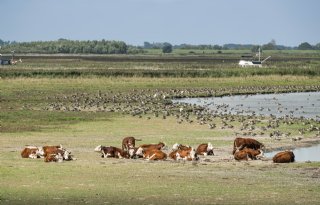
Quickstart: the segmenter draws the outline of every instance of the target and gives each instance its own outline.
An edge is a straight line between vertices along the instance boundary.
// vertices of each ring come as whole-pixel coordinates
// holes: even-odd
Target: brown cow
[[[44,146],[42,147],[44,152],[44,157],[45,157],[49,154],[56,154],[56,153],[58,149],[62,150],[63,148],[61,144],[56,146],[50,146],[52,145],[48,146]]]
[[[190,147],[189,149],[179,150],[172,151],[169,155],[169,157],[175,160],[186,160],[188,161],[197,160],[199,159],[194,148]]]
[[[144,149],[144,150],[149,149],[155,149],[160,150],[164,148],[165,146],[166,145],[162,142],[157,143],[159,144],[145,144],[138,146],[140,147]]]
[[[178,150],[187,150],[191,147],[188,145],[184,145],[176,143],[175,143],[172,148],[173,151]]]
[[[139,150],[140,148],[143,154],[143,158],[149,160],[163,160],[167,159],[167,154],[161,151],[161,150],[156,149],[152,149],[142,150],[144,149],[140,147]]]
[[[95,148],[96,153],[97,152],[101,152],[102,154],[101,158],[129,158],[129,156],[128,152],[119,148],[111,146],[104,146],[100,145]]]
[[[196,153],[199,155],[203,155],[205,156],[210,155],[214,155],[213,151],[213,147],[211,143],[209,142],[210,143],[206,143],[200,144],[196,150]]]
[[[21,157],[24,158],[30,158],[34,159],[36,158],[40,158],[44,156],[44,152],[42,148],[40,147],[30,146],[28,146],[24,148],[21,152]]]
[[[273,162],[276,163],[287,163],[294,162],[295,160],[295,156],[293,152],[288,150],[286,151],[280,152],[276,154],[273,158]]]
[[[263,144],[254,139],[250,138],[236,138],[234,141],[233,151],[233,155],[236,151],[237,150],[241,150],[245,148],[250,148],[256,150],[260,149],[261,150],[265,148]]]
[[[263,157],[263,151],[261,150],[256,150],[248,148],[245,148],[241,150],[237,150],[234,154],[234,156],[235,160],[239,160],[237,161],[244,160],[250,160],[248,159],[254,160],[259,159]]]
[[[44,161],[47,162],[62,162],[63,160],[63,156],[59,153],[57,154],[49,154],[45,157]]]
[[[130,148],[134,148],[135,146],[135,141],[141,141],[141,139],[137,139],[133,137],[125,137],[122,142],[122,148],[123,150],[127,150],[127,152]]]

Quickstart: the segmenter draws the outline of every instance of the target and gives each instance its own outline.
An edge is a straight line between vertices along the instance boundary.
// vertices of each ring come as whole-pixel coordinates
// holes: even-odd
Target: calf
[[[213,147],[211,143],[210,142],[208,143],[200,144],[196,150],[196,152],[198,155],[202,155],[206,156],[209,155],[214,155],[213,151]]]
[[[254,139],[248,138],[237,138],[234,140],[233,153],[234,155],[237,150],[241,150],[245,148],[250,148],[256,150],[260,149],[261,150],[265,148],[263,144]]]
[[[44,152],[42,148],[40,147],[30,146],[28,146],[24,148],[21,152],[21,157],[24,158],[30,158],[34,159],[36,158],[40,158],[44,156]]]
[[[188,161],[197,160],[199,159],[194,148],[190,147],[190,148],[183,150],[178,150],[172,151],[169,155],[169,157],[175,160],[186,160]]]
[[[294,162],[295,160],[295,156],[293,152],[291,151],[282,151],[284,152],[280,152],[276,154],[273,158],[273,162],[276,163],[287,163]]]
[[[237,161],[244,160],[254,160],[259,159],[263,157],[263,151],[261,150],[256,150],[248,148],[245,148],[241,150],[237,150],[234,154],[234,156],[235,160],[239,160]]]
[[[130,148],[134,148],[135,146],[135,141],[141,141],[141,139],[137,139],[133,137],[125,137],[122,141],[122,148],[123,150],[127,150],[127,152]]]

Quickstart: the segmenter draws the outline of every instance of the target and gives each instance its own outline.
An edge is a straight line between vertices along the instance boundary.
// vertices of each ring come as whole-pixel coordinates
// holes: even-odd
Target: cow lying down
[[[98,145],[94,150],[94,151],[99,152],[101,152],[102,155],[100,156],[103,158],[129,158],[129,156],[128,152],[119,148],[111,146],[106,146]]]
[[[22,150],[21,154],[22,158],[33,158],[31,159],[40,158],[44,158],[44,161],[47,162],[61,162],[65,160],[69,161],[70,160],[77,160],[70,154],[72,153],[61,146],[63,145],[59,145],[57,146],[45,146],[41,147],[31,146],[27,146]]]

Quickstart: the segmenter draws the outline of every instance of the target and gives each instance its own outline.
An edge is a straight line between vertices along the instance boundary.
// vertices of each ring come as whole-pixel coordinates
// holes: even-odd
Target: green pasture
[[[241,94],[278,92],[319,91],[320,82],[318,61],[287,63],[287,72],[279,73],[286,67],[279,62],[279,67],[270,64],[265,70],[273,70],[268,74],[262,73],[255,75],[245,72],[259,72],[258,68],[241,69],[237,67],[221,65],[221,70],[218,63],[176,62],[114,62],[63,60],[30,59],[11,67],[0,67],[0,204],[258,204],[319,204],[320,178],[319,163],[273,164],[270,160],[264,161],[237,162],[232,159],[231,151],[236,132],[240,132],[241,123],[237,121],[231,123],[235,128],[221,128],[223,117],[216,117],[213,122],[218,126],[210,130],[207,125],[197,124],[194,115],[189,116],[195,123],[178,123],[175,116],[169,116],[165,119],[150,114],[134,116],[120,112],[83,111],[79,112],[47,110],[48,105],[55,103],[64,103],[74,95],[84,94],[92,98],[105,94],[109,96],[132,95],[143,92],[148,95],[175,90],[184,92],[187,97],[197,96]],[[161,162],[153,162],[142,160],[116,159],[105,159],[92,150],[98,145],[110,145],[120,147],[122,139],[128,135],[143,139],[136,144],[165,142],[168,146],[167,153],[175,142],[196,146],[201,143],[212,142],[216,156],[196,162],[176,162],[169,160]],[[25,145],[56,145],[60,144],[69,149],[77,160],[60,163],[46,163],[41,159],[21,159],[20,152]],[[278,142],[268,136],[272,129],[258,138],[268,147],[277,148],[288,145],[296,146],[299,142],[292,142],[289,138]],[[283,132],[291,132],[294,137],[299,135],[298,129],[310,127],[302,120],[290,125],[280,122],[279,130]],[[221,75],[217,77],[199,76],[200,69],[218,70]],[[316,140],[316,132],[305,133],[303,139]],[[267,117],[256,125],[258,131],[267,124]],[[169,70],[180,73],[168,77],[163,71]],[[108,70],[117,71],[120,75],[104,75]],[[189,70],[198,73],[193,76],[188,72],[184,77],[179,76]],[[159,76],[151,77],[152,72],[161,72]],[[141,74],[144,69],[149,74],[145,76]],[[239,76],[231,72],[242,72]],[[130,71],[130,77],[123,74]],[[54,72],[63,73],[55,76]]]

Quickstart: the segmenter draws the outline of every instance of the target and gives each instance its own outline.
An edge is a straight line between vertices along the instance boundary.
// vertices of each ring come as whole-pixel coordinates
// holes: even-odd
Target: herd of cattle
[[[93,150],[100,153],[102,158],[122,158],[133,159],[142,158],[148,160],[165,160],[169,158],[173,160],[178,160],[195,161],[199,160],[199,155],[214,155],[213,146],[210,142],[208,143],[200,144],[196,149],[190,146],[177,143],[173,145],[171,152],[168,154],[164,152],[166,145],[160,141],[158,144],[143,144],[136,147],[135,142],[140,140],[133,137],[125,137],[122,142],[122,148],[112,147],[114,146],[105,146],[99,145]],[[44,162],[61,162],[65,160],[75,160],[71,154],[71,152],[59,145],[57,146],[45,146],[41,147],[31,146],[27,146],[22,150],[21,155],[24,158],[44,158]],[[263,158],[265,146],[256,140],[251,138],[235,138],[233,146],[233,153],[234,159],[238,161],[245,160],[255,160]],[[293,151],[283,151],[276,154],[273,158],[273,163],[285,163],[294,162],[295,157]]]

